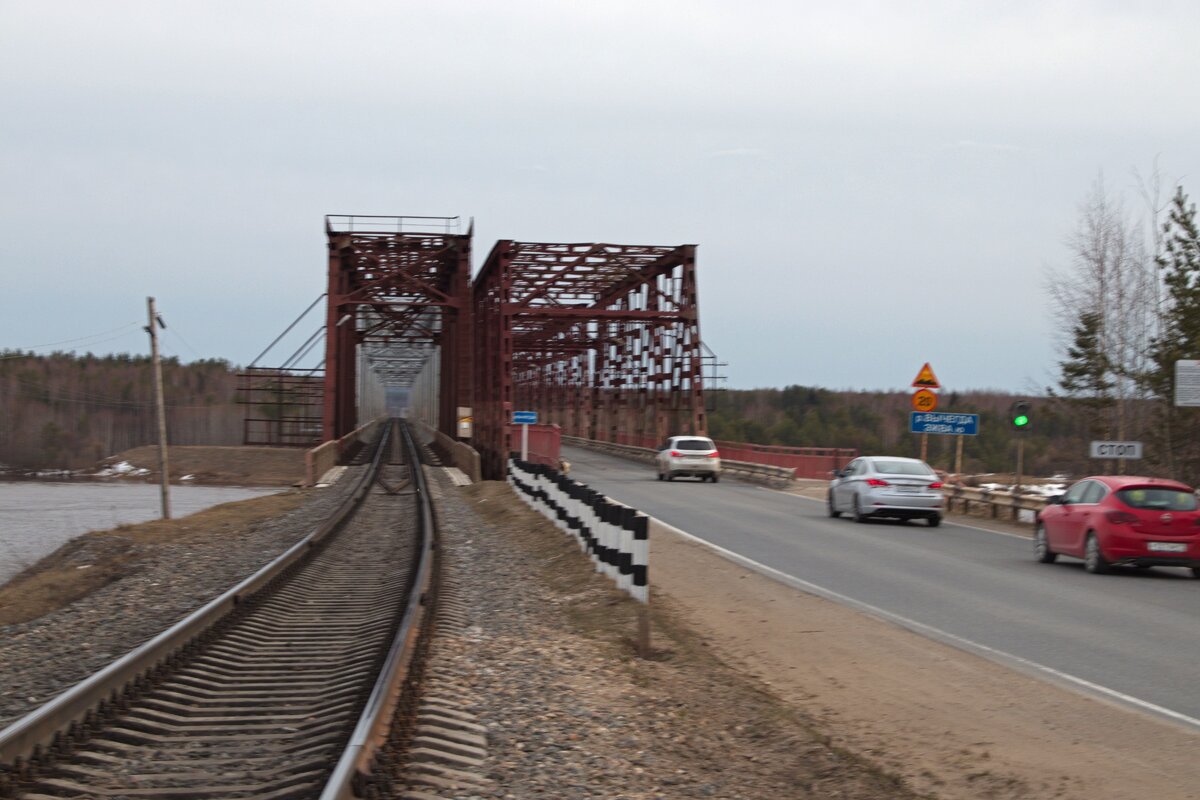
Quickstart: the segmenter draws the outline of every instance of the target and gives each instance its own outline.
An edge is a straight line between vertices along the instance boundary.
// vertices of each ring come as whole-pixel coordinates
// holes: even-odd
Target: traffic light
[[[1027,430],[1031,424],[1031,418],[1030,403],[1023,401],[1018,401],[1011,404],[1009,415],[1009,421],[1012,428],[1017,431]]]

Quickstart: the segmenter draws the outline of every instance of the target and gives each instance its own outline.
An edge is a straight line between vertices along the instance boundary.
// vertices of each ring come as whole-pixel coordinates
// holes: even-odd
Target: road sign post
[[[912,395],[912,406],[916,412],[933,412],[937,407],[937,395],[934,390],[939,389],[940,385],[930,366],[929,362],[926,362],[913,380],[912,387],[918,390]],[[920,457],[922,461],[927,461],[928,441],[927,431],[921,431],[920,450]]]
[[[1186,360],[1176,360],[1175,367],[1174,405],[1178,407],[1195,407],[1200,406],[1200,360],[1190,359]]]
[[[1139,441],[1091,441],[1090,446],[1090,457],[1096,459],[1141,459],[1143,455],[1143,443]]]
[[[514,411],[512,414],[512,423],[522,425],[521,444],[521,461],[528,461],[528,433],[530,424],[537,424],[538,419],[538,415],[536,411]]]
[[[915,412],[910,412],[910,432],[927,434],[962,435],[974,436],[978,434],[979,415],[973,414],[946,412]]]

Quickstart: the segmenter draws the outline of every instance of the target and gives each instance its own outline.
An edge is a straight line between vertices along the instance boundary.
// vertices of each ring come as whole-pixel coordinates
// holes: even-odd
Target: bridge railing
[[[849,448],[827,448],[782,446],[714,440],[723,458],[793,469],[797,478],[827,478],[830,471],[839,469],[858,456],[858,450]]]
[[[377,427],[385,418],[380,417],[365,424],[339,439],[328,441],[305,452],[305,486],[313,487],[327,471],[337,465],[342,456],[355,441],[367,442],[374,434]]]
[[[1039,512],[1051,503],[1045,495],[1017,494],[1011,491],[997,490],[954,485],[943,488],[948,511],[954,511],[956,504],[960,513],[968,515],[976,514],[994,519],[1004,519],[1034,523]],[[1022,511],[1027,512],[1022,520]]]
[[[796,478],[822,479],[829,477],[830,471],[840,469],[859,455],[857,449],[842,448],[799,447],[736,442],[725,440],[713,440],[720,452],[722,460],[792,469]],[[653,450],[660,443],[647,437],[617,432],[616,443]]]
[[[790,483],[796,479],[795,470],[791,468],[727,459],[722,451],[721,463],[722,471],[748,480],[775,485]],[[654,448],[610,442],[605,442],[563,435],[562,440],[564,444],[591,449],[648,464],[653,464],[657,452]]]

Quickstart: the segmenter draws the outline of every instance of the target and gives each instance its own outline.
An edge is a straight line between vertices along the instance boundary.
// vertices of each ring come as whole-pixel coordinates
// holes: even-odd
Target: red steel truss
[[[564,434],[611,442],[659,440],[676,433],[706,433],[702,344],[700,340],[694,245],[654,246],[531,243],[502,240],[495,245],[473,285],[475,361],[474,366],[474,445],[480,453],[485,477],[498,478],[511,445],[509,421],[513,410],[539,411],[539,422],[560,425]]]
[[[471,229],[464,234],[449,232],[458,228],[458,218],[330,215],[325,219],[329,252],[323,416],[323,439],[337,439],[355,429],[359,363],[361,357],[387,386],[409,387],[436,349],[440,351],[439,424],[445,434],[455,436],[456,403],[470,394],[471,365],[470,282]]]

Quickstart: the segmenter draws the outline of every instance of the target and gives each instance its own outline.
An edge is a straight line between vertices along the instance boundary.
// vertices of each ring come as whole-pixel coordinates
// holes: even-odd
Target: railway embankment
[[[458,487],[434,469],[447,564],[458,587],[465,627],[440,645],[440,684],[487,729],[486,785],[472,787],[471,797],[782,798],[1043,798],[1194,797],[1200,770],[1190,764],[1196,736],[1173,726],[1097,702],[772,581],[679,536],[652,539],[652,657],[636,657],[636,605],[597,574],[575,544],[497,481]],[[295,493],[296,507],[235,524],[201,515],[116,532],[129,538],[135,560],[111,564],[111,581],[33,619],[0,626],[0,724],[47,699],[221,591],[290,544],[298,523],[337,501],[338,484]],[[106,554],[76,547],[44,562],[65,581],[99,567]],[[462,797],[461,791],[426,787],[429,796]]]

